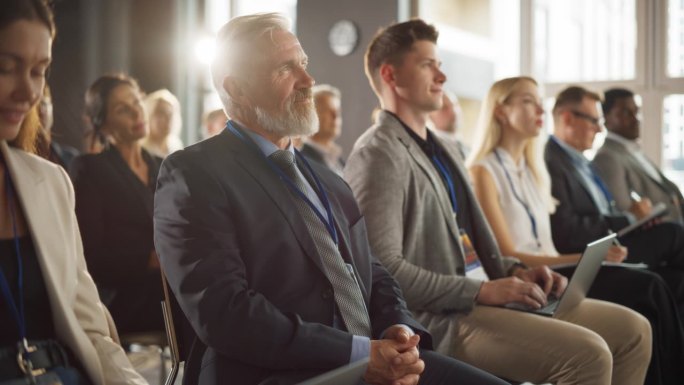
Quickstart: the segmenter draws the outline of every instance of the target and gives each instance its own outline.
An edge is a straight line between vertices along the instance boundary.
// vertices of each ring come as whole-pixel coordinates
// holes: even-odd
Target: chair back
[[[181,363],[185,362],[189,356],[195,336],[192,328],[175,297],[169,288],[165,274],[161,271],[164,297],[162,304],[163,315],[170,352],[172,367],[166,380],[166,385],[170,385],[174,384]]]

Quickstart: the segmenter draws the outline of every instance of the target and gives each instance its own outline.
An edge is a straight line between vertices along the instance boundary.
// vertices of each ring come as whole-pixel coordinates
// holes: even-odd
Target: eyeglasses
[[[596,126],[602,126],[604,122],[604,118],[597,118],[579,111],[573,110],[571,110],[571,113],[575,116],[579,118],[583,119]]]

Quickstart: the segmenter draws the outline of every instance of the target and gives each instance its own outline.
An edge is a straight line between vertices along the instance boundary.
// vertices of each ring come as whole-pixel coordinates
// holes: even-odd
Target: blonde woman
[[[492,86],[482,107],[477,128],[477,139],[468,163],[476,196],[493,231],[503,254],[519,258],[524,263],[531,266],[546,264],[550,266],[578,262],[579,254],[560,255],[555,249],[551,235],[550,216],[556,206],[551,195],[550,179],[541,155],[540,132],[543,125],[543,110],[536,81],[528,77],[516,77],[500,80]],[[684,371],[672,362],[684,362],[684,337],[672,296],[658,276],[650,272],[614,266],[604,266],[600,271],[589,294],[592,298],[610,301],[629,307],[649,318],[653,331],[653,357],[647,376],[646,384],[684,384]],[[626,256],[625,248],[614,246],[605,258],[612,262],[621,262]],[[556,269],[564,275],[571,275],[574,267]]]
[[[166,89],[162,89],[146,95],[144,101],[149,127],[149,133],[142,142],[142,146],[152,154],[162,158],[184,147],[180,138],[181,126],[181,122],[180,105],[177,99],[171,92]]]

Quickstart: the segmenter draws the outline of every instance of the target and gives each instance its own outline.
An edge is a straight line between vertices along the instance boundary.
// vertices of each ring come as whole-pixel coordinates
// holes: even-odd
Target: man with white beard
[[[501,384],[499,380],[464,364],[431,351],[431,336],[409,313],[396,282],[370,253],[363,219],[347,183],[323,166],[307,162],[292,146],[291,137],[312,135],[318,125],[311,89],[315,82],[306,70],[308,58],[294,35],[288,31],[288,21],[278,14],[259,14],[234,18],[218,34],[218,54],[212,68],[213,81],[230,119],[222,133],[167,157],[159,174],[154,213],[156,250],[170,287],[197,335],[186,364],[184,384],[292,384],[329,370],[370,356],[364,379],[367,383],[404,385],[448,383]]]

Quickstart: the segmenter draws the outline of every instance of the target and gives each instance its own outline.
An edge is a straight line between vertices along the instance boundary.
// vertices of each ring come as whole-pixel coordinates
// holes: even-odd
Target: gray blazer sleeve
[[[405,231],[407,221],[412,221],[416,211],[423,211],[422,202],[418,202],[411,194],[409,186],[417,181],[410,179],[410,164],[406,157],[398,156],[382,146],[365,146],[356,149],[350,157],[345,168],[345,176],[351,187],[366,219],[368,234],[372,252],[396,278],[403,291],[410,309],[439,313],[470,310],[474,305],[474,300],[483,282],[458,275],[446,266],[456,255],[441,255],[433,256],[405,254],[407,249],[412,249],[416,243],[425,242],[423,233],[431,230],[426,228],[411,232]],[[423,262],[428,259],[444,261],[445,269],[432,268],[428,269]],[[434,253],[440,253],[443,248],[436,245]]]

